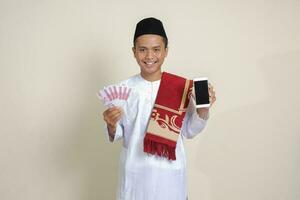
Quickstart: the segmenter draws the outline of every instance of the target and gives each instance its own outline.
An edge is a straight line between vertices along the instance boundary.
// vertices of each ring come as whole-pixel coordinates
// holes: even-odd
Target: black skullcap
[[[150,18],[146,18],[137,23],[135,32],[134,37],[134,43],[139,36],[147,34],[152,34],[159,35],[163,37],[167,40],[168,40],[163,25],[161,21],[155,18],[151,17]]]

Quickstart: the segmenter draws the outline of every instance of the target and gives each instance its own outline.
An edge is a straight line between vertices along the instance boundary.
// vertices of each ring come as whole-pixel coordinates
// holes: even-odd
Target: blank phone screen
[[[196,100],[196,105],[207,104],[209,104],[209,98],[208,85],[208,81],[206,80],[200,80],[198,81],[194,81],[195,94]]]

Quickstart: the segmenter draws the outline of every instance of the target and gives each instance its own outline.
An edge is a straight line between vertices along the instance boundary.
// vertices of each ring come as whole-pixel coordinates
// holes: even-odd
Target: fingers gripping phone
[[[208,81],[207,77],[203,77],[201,78],[197,78],[193,80],[194,82],[194,91],[196,104],[196,108],[210,107],[209,94]]]

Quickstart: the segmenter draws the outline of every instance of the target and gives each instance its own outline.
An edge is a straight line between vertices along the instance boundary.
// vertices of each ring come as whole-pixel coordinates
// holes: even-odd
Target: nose
[[[150,51],[147,51],[146,56],[147,59],[152,59],[154,56],[154,54],[152,50],[148,50]]]

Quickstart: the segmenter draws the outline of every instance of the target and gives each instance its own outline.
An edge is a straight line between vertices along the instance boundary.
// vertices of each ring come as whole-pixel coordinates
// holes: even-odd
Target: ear
[[[165,48],[166,53],[165,57],[167,57],[168,53],[168,51],[169,47]]]
[[[132,49],[134,56],[135,58],[136,56],[135,57],[136,49],[133,45]]]

